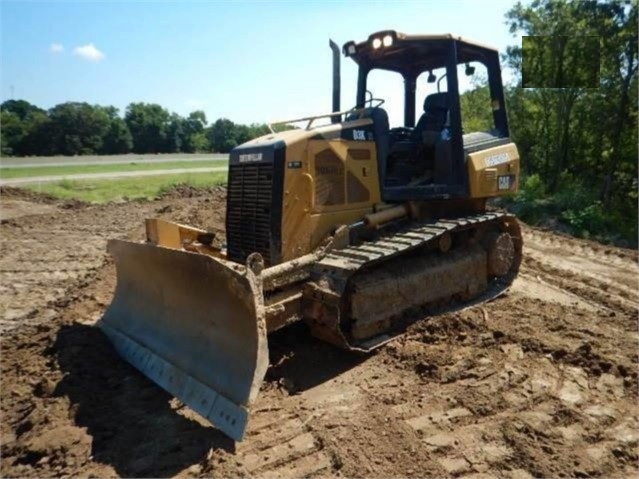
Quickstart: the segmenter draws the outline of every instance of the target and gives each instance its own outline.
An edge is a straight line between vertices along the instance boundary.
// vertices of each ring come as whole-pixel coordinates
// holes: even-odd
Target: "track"
[[[69,475],[134,476],[306,477],[310,476],[441,477],[636,477],[639,416],[637,401],[637,342],[638,272],[636,252],[607,247],[524,227],[524,258],[519,276],[508,295],[481,306],[416,322],[406,333],[370,356],[354,355],[312,339],[302,323],[275,333],[270,340],[271,367],[251,419],[245,442],[234,444],[121,360],[93,324],[110,300],[114,285],[114,268],[103,253],[107,237],[142,238],[144,216],[158,216],[219,231],[223,224],[223,189],[204,192],[183,191],[158,201],[98,206],[60,202],[5,190],[0,205],[12,205],[0,228],[2,240],[0,261],[2,318],[1,396],[2,476],[32,477]]]
[[[514,260],[509,273],[497,280],[484,292],[476,296],[491,299],[508,288],[518,270],[521,259],[521,242],[520,229],[514,217],[501,213],[494,212],[485,214],[434,221],[422,221],[402,226],[357,245],[333,251],[315,265],[311,276],[312,282],[307,292],[307,301],[315,302],[311,327],[315,336],[343,348],[369,352],[385,343],[394,336],[390,319],[415,305],[424,305],[435,298],[432,294],[414,290],[415,285],[439,281],[440,293],[446,286],[448,291],[467,291],[478,289],[483,292],[486,272],[482,272],[480,281],[469,269],[474,264],[470,260],[472,252],[467,243],[464,253],[458,255],[467,261],[456,267],[465,274],[467,278],[460,278],[458,273],[452,274],[444,272],[445,262],[436,259],[434,255],[416,268],[422,276],[409,278],[404,286],[401,281],[410,275],[411,265],[420,260],[407,255],[421,248],[439,249],[439,243],[446,239],[449,249],[453,237],[485,228],[507,228],[515,244]],[[341,318],[333,312],[341,311],[347,285],[355,277],[357,282],[356,293],[350,299],[352,313],[360,312],[352,327],[365,330],[366,340],[359,341],[343,330]],[[391,264],[390,269],[375,272],[376,265]],[[447,260],[450,264],[457,253],[452,251]],[[486,256],[479,255],[479,262],[485,264]],[[429,277],[423,275],[430,267],[433,271]],[[402,261],[392,265],[394,258]]]

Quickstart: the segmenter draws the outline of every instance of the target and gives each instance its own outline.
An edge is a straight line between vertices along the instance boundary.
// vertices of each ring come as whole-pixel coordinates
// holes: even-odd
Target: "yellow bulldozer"
[[[233,439],[242,440],[251,404],[256,398],[268,366],[268,334],[297,321],[305,321],[314,337],[363,354],[381,346],[396,336],[427,307],[483,301],[502,293],[514,279],[521,261],[522,239],[517,220],[511,215],[486,209],[488,199],[517,191],[519,176],[519,154],[509,137],[498,51],[453,35],[409,35],[390,30],[373,33],[366,41],[345,43],[341,51],[358,65],[356,106],[340,112],[340,49],[333,41],[333,106],[329,114],[286,121],[300,127],[256,138],[230,151],[226,207],[226,245],[214,247],[213,234],[201,229],[157,219],[147,219],[145,243],[111,240],[107,246],[117,265],[117,283],[114,299],[98,324],[124,359]],[[485,106],[493,125],[488,131],[464,132],[459,85],[463,74],[472,75],[475,64],[485,66],[488,93]],[[369,74],[377,70],[393,71],[404,79],[404,125],[391,128],[383,100],[374,98],[366,86]],[[434,90],[424,97],[423,110],[416,119],[416,91],[423,86]]]

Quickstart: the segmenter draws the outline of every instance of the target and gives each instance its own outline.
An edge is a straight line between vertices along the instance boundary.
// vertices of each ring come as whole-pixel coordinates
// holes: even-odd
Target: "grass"
[[[24,168],[0,168],[0,178],[7,179],[14,178],[81,174],[102,173],[154,170],[192,168],[218,167],[227,166],[227,160],[212,160],[210,161],[180,161],[161,163],[134,162],[123,164],[101,164],[62,166],[47,166]]]
[[[227,172],[205,173],[185,173],[156,176],[118,179],[86,180],[71,180],[65,179],[58,182],[39,185],[31,185],[23,187],[34,191],[49,194],[61,199],[74,199],[94,203],[103,203],[111,201],[141,199],[152,199],[174,186],[181,184],[187,184],[194,187],[207,187],[225,184],[227,179]]]

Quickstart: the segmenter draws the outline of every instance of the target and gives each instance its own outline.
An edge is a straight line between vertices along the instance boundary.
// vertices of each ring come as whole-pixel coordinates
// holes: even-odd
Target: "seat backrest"
[[[448,94],[444,92],[429,95],[425,98],[424,105],[424,112],[420,118],[413,132],[413,141],[423,142],[423,133],[427,131],[439,133],[446,125],[448,121],[448,114],[449,110],[448,99]]]

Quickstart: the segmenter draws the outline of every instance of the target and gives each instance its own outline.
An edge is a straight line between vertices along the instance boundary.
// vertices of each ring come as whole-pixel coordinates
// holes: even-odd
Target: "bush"
[[[517,195],[518,201],[532,201],[541,199],[546,196],[546,186],[538,174],[533,174],[523,179],[520,190]]]
[[[606,243],[613,243],[623,246],[637,247],[637,221],[629,222],[616,210],[607,210],[599,200],[596,189],[591,188],[580,179],[565,172],[560,175],[560,190],[554,195],[548,194],[545,184],[539,175],[533,174],[522,179],[519,192],[512,197],[499,199],[498,204],[512,212],[529,225],[541,225],[557,228],[579,237],[592,239]]]
[[[568,209],[561,213],[560,219],[572,227],[576,235],[585,238],[595,237],[604,235],[609,232],[610,218],[604,212],[603,205],[598,201],[583,208],[577,209]]]

